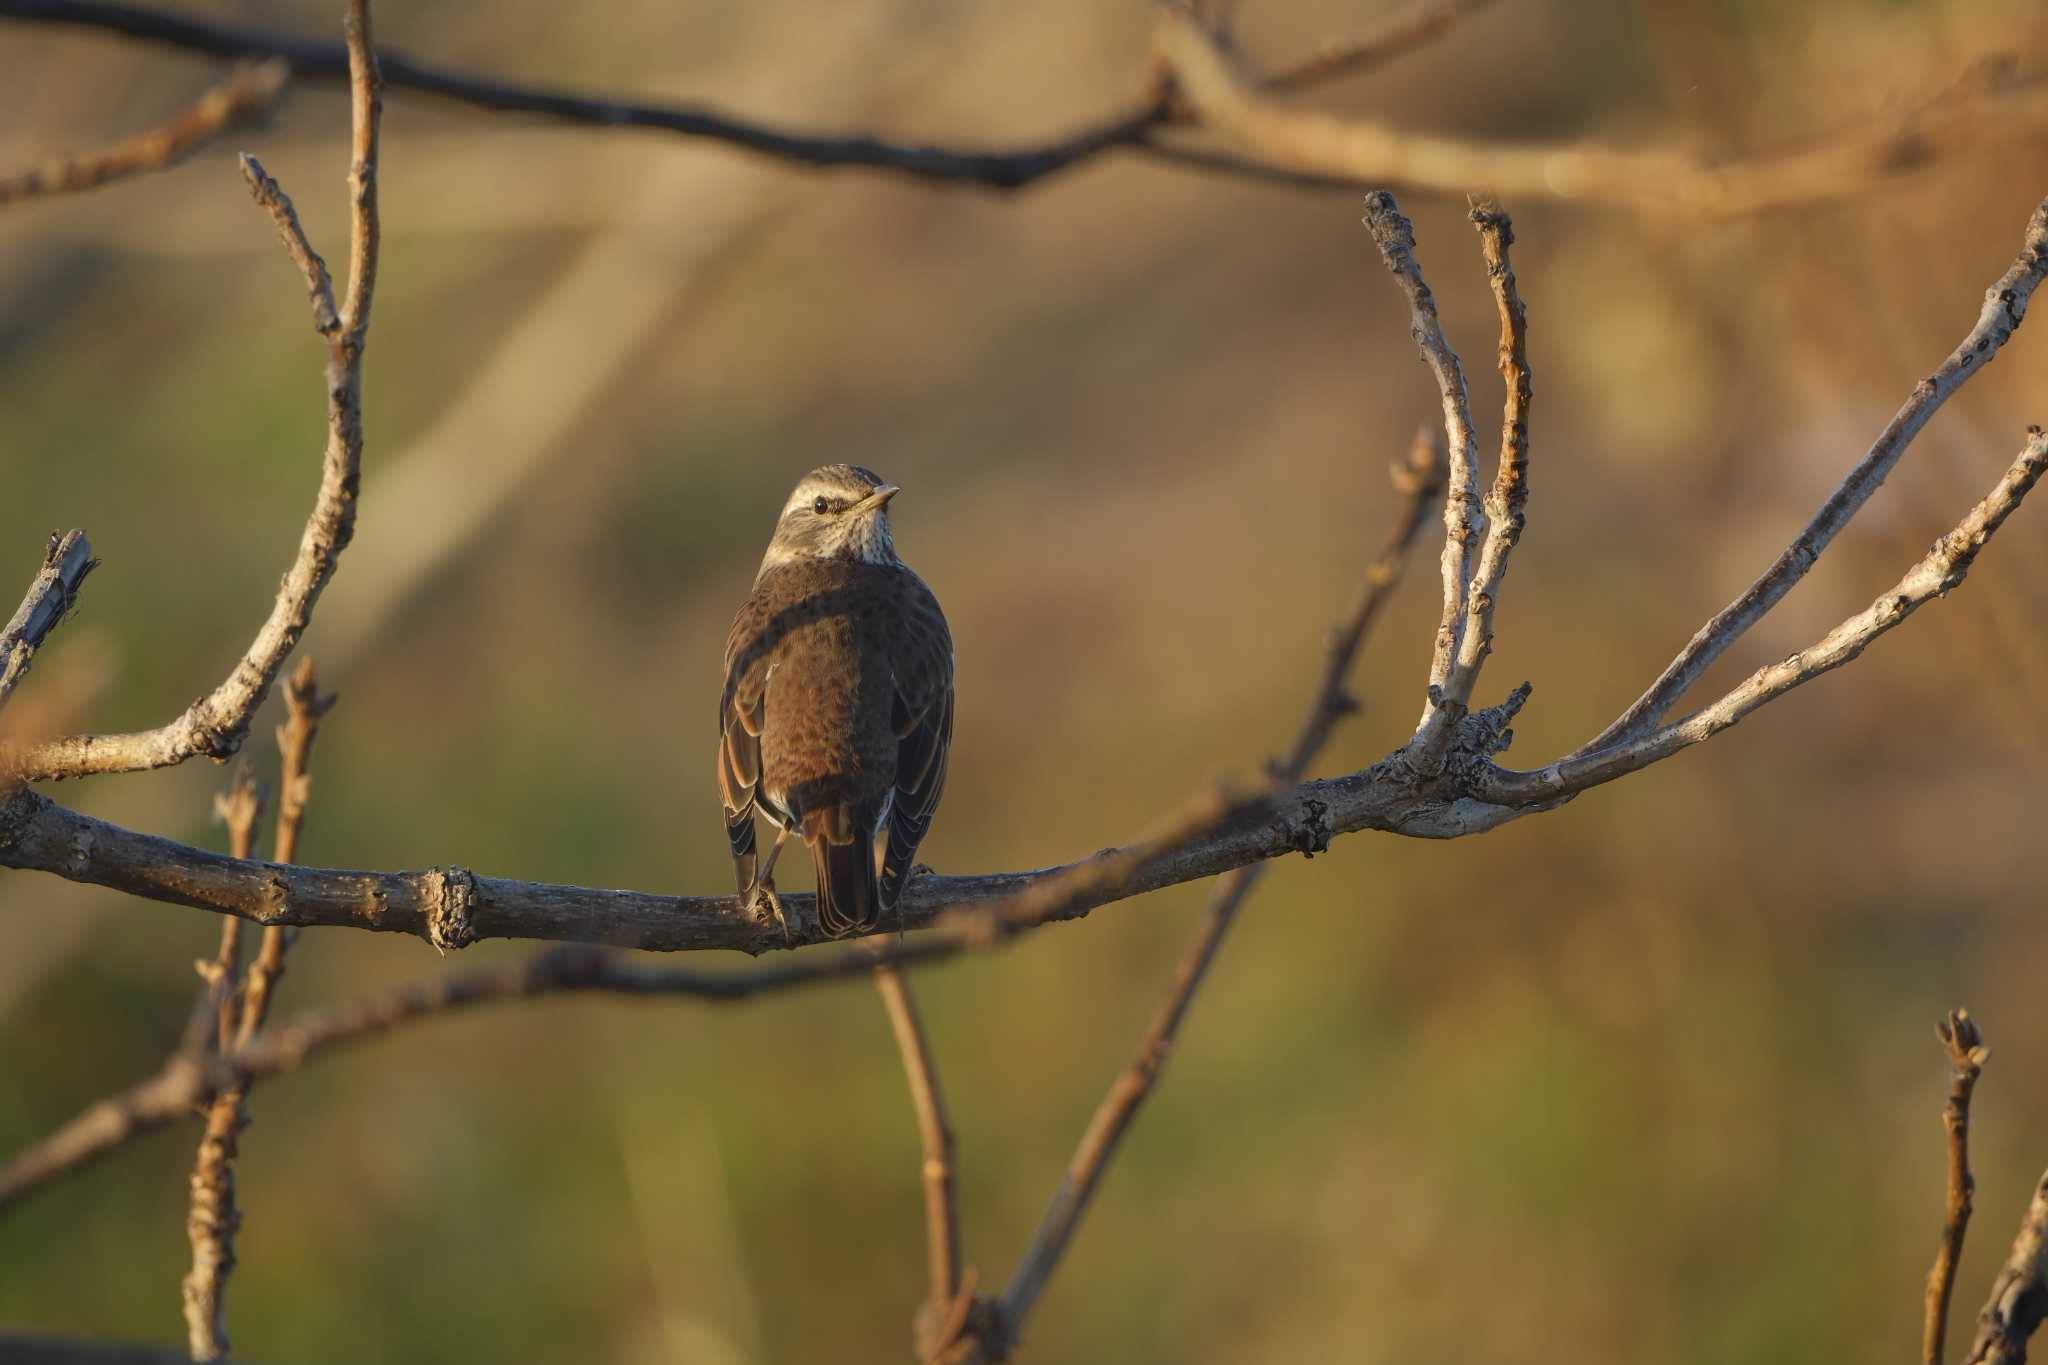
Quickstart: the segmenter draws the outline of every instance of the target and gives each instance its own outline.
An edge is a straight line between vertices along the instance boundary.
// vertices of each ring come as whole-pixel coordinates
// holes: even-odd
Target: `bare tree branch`
[[[855,167],[887,171],[927,180],[974,183],[1005,190],[1029,186],[1112,149],[1151,154],[1148,138],[1156,128],[1185,119],[1185,113],[1156,79],[1146,78],[1147,93],[1135,102],[1043,143],[1011,149],[961,148],[890,140],[870,133],[843,135],[796,131],[741,119],[703,105],[640,102],[506,82],[438,66],[384,48],[378,55],[389,86],[448,99],[493,111],[537,116],[590,127],[642,129],[722,142],[765,156],[818,168]],[[86,27],[221,57],[273,57],[288,64],[292,75],[308,79],[343,79],[348,69],[344,45],[93,0],[0,0],[0,18]],[[1273,79],[1276,88],[1297,89],[1368,69],[1439,38],[1485,0],[1420,0],[1416,7],[1359,36],[1328,40],[1314,53],[1280,68]]]
[[[305,239],[288,196],[246,155],[243,168],[258,202],[271,212],[287,251],[308,279],[318,329],[331,338],[329,465],[360,461],[360,361],[376,274],[378,235],[376,185],[381,98],[371,36],[369,0],[350,0],[344,23],[350,66],[352,134],[350,275],[346,298],[337,318],[324,265]],[[210,1361],[224,1358],[231,1347],[225,1319],[225,1289],[237,1261],[234,1241],[242,1218],[236,1204],[234,1167],[239,1133],[245,1125],[249,1078],[235,1071],[213,1088],[192,1175],[187,1231],[193,1259],[181,1286],[191,1359]],[[311,658],[287,681],[288,720],[278,731],[285,785],[277,829],[277,860],[291,861],[311,784],[305,768],[323,711]],[[289,929],[267,925],[259,961],[234,1016],[236,945],[225,929],[215,979],[221,1002],[216,1055],[224,1055],[260,1030],[274,984],[281,974]],[[240,860],[250,858],[256,802],[245,795],[227,811]]]
[[[954,1141],[928,1040],[906,980],[893,965],[877,966],[875,978],[903,1063],[920,1136],[928,1260],[928,1292],[916,1315],[913,1336],[919,1358],[929,1360],[946,1344],[945,1333],[954,1320],[962,1286],[962,1258],[954,1173]]]
[[[2048,199],[2031,216],[2019,256],[1987,292],[1976,324],[1931,376],[1920,382],[1865,454],[1775,563],[1736,599],[1699,630],[1655,682],[1621,717],[1577,752],[1582,755],[1646,735],[1707,669],[1805,576],[1837,533],[1851,520],[1886,477],[1927,422],[1955,391],[1993,359],[2023,322],[2030,298],[2048,269]]]
[[[0,207],[37,197],[87,190],[127,176],[170,168],[241,122],[249,121],[269,111],[287,87],[291,70],[284,61],[268,60],[252,67],[242,67],[203,94],[195,104],[168,122],[101,149],[56,159],[34,169],[0,179]]]
[[[1896,627],[1922,605],[1959,587],[1977,554],[2048,469],[2048,435],[2032,427],[2026,445],[1996,486],[1891,589],[1811,646],[1759,670],[1719,700],[1638,740],[1564,759],[1532,772],[1491,771],[1475,785],[1482,799],[1509,803],[1554,801],[1637,770],[1720,733],[1766,703],[1856,658],[1877,638]]]
[[[1458,656],[1444,689],[1440,710],[1452,721],[1468,708],[1484,662],[1492,650],[1496,600],[1507,575],[1508,560],[1524,529],[1529,441],[1528,412],[1533,394],[1528,360],[1526,311],[1518,293],[1509,251],[1514,238],[1509,215],[1490,205],[1474,209],[1471,217],[1481,236],[1484,259],[1500,318],[1498,363],[1506,388],[1496,477],[1484,504],[1486,530],[1465,602],[1466,618],[1460,633]],[[1417,746],[1425,763],[1434,763],[1449,735],[1449,724],[1438,722],[1434,734]]]
[[[321,696],[314,663],[309,655],[286,681],[287,721],[276,730],[281,759],[280,795],[273,859],[280,864],[293,863],[311,791],[310,754],[323,717],[338,700],[334,695]],[[265,928],[258,956],[248,974],[240,1019],[233,1046],[245,1047],[267,1019],[271,995],[285,971],[285,957],[297,935],[294,927],[273,924]]]
[[[1485,529],[1476,494],[1478,455],[1465,379],[1460,361],[1444,334],[1431,291],[1414,256],[1414,232],[1390,193],[1380,190],[1366,196],[1364,222],[1389,269],[1407,297],[1411,312],[1410,332],[1440,391],[1450,467],[1443,513],[1446,535],[1441,561],[1443,605],[1428,676],[1429,689],[1416,750],[1425,772],[1440,768],[1442,749],[1462,711],[1441,705],[1455,667],[1463,633],[1475,544]]]
[[[93,559],[89,542],[83,530],[73,530],[60,537],[53,532],[45,548],[42,566],[31,583],[17,611],[0,632],[0,706],[4,706],[20,681],[28,674],[36,650],[74,606],[83,582],[100,561]]]
[[[1391,184],[1441,193],[1462,193],[1478,185],[1506,198],[1597,202],[1647,211],[1737,215],[1842,197],[1990,138],[2031,135],[2048,124],[2048,78],[2018,78],[2002,63],[1983,63],[1948,91],[1901,116],[1883,117],[1798,145],[1752,156],[1711,159],[1683,149],[1612,147],[1589,141],[1553,144],[1478,141],[1397,129],[1382,122],[1289,108],[1257,89],[1202,28],[1176,9],[1164,7],[1155,44],[1196,121],[1222,138],[1237,158],[1208,158],[1208,168],[1225,172],[1252,164],[1271,175],[1360,188]]]
[[[0,1333],[0,1365],[182,1365],[190,1359],[182,1350],[148,1344],[91,1340],[32,1333],[7,1331]]]
[[[154,730],[116,735],[77,735],[28,746],[0,757],[8,770],[29,781],[173,766],[199,754],[223,760],[239,750],[255,708],[261,704],[310,621],[314,607],[353,532],[362,448],[361,363],[377,266],[378,224],[375,165],[381,97],[374,56],[357,9],[351,8],[348,44],[365,62],[363,77],[351,82],[353,119],[350,278],[337,318],[323,264],[307,242],[287,197],[252,159],[244,165],[255,198],[272,216],[290,256],[308,279],[316,327],[328,341],[327,385],[328,432],[319,490],[294,561],[286,573],[271,612],[228,677],[175,720]]]
[[[1218,883],[1198,930],[1185,951],[1172,984],[1135,1053],[1098,1106],[1032,1240],[1004,1292],[988,1338],[973,1343],[955,1359],[977,1360],[1000,1355],[1017,1336],[1063,1255],[1125,1132],[1162,1074],[1181,1025],[1242,904],[1265,870],[1263,863],[1232,870]],[[1358,604],[1333,635],[1319,686],[1290,751],[1273,768],[1273,783],[1283,788],[1297,782],[1327,742],[1338,720],[1358,707],[1346,690],[1347,676],[1369,630],[1397,583],[1408,552],[1443,484],[1438,449],[1427,429],[1419,433],[1406,462],[1397,462],[1391,471],[1401,506],[1389,538],[1368,566]]]
[[[1979,1315],[1977,1335],[1963,1365],[2026,1365],[2028,1340],[2048,1314],[2048,1174],[2037,1185],[2008,1258],[1994,1281],[1990,1297]]]
[[[1441,771],[1421,771],[1406,748],[1349,776],[1302,783],[1286,793],[1184,820],[1176,835],[1048,871],[963,878],[923,877],[911,883],[889,932],[938,926],[927,942],[899,945],[880,956],[901,964],[984,944],[1157,887],[1207,877],[1290,851],[1317,851],[1334,835],[1370,828],[1420,837],[1451,838],[1483,832],[1668,756],[1739,721],[1755,707],[1850,659],[1920,604],[1960,583],[1976,551],[2031,487],[2048,446],[2037,433],[1993,493],[1890,593],[1812,648],[1758,673],[1715,705],[1623,747],[1568,758],[1533,772],[1511,772],[1490,761],[1511,739],[1509,724],[1529,693],[1526,686],[1457,722]],[[0,866],[40,870],[154,899],[233,914],[269,925],[342,925],[419,935],[447,949],[484,937],[523,937],[677,950],[731,948],[754,953],[785,945],[778,929],[745,916],[733,896],[675,897],[484,878],[456,866],[398,873],[312,869],[234,860],[90,819],[19,785],[0,795]],[[1987,305],[1982,355],[2017,326],[2027,294],[2048,263],[2046,205],[2033,216],[2026,252]],[[1426,300],[1426,285],[1397,267],[1414,259],[1392,201],[1377,196],[1368,204],[1411,298]],[[780,974],[775,984],[841,975],[874,964],[844,957]],[[1446,396],[1447,427],[1473,460],[1469,417]],[[1947,392],[1982,365],[1974,345],[1955,375],[1922,391]],[[1447,597],[1457,589],[1456,521],[1449,516]]]
[[[1938,1028],[1952,1067],[1949,1095],[1942,1114],[1947,1138],[1947,1194],[1943,1237],[1927,1283],[1923,1330],[1922,1365],[1942,1365],[1946,1328],[1956,1273],[1972,1209],[1974,1182],[1967,1159],[1970,1107],[1974,1087],[1989,1054],[1977,1025],[1966,1010],[1951,1011]]]
[[[1441,38],[1467,17],[1491,4],[1494,0],[1425,0],[1405,12],[1392,17],[1367,34],[1326,38],[1313,52],[1267,74],[1261,83],[1264,89],[1276,93],[1296,91],[1373,70]]]

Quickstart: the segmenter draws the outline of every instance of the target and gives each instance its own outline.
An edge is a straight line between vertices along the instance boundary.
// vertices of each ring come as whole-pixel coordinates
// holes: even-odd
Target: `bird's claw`
[[[771,878],[757,879],[746,897],[747,912],[757,920],[772,916],[773,920],[782,930],[786,946],[793,946],[793,936],[790,924]]]

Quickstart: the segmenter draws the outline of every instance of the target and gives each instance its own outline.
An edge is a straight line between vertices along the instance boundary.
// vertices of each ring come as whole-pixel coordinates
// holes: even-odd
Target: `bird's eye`
[[[818,515],[825,515],[833,508],[830,500],[822,495],[814,499],[813,508],[814,513]]]

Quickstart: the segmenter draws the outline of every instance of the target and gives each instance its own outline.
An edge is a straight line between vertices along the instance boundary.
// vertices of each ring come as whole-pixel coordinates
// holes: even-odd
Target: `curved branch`
[[[380,92],[374,54],[369,54],[366,78],[352,84],[355,121],[351,172],[351,269],[344,300],[337,316],[324,265],[308,244],[289,199],[250,157],[243,162],[255,201],[272,215],[288,255],[307,277],[316,328],[327,340],[327,434],[320,485],[294,561],[286,572],[270,612],[240,660],[221,683],[172,722],[152,730],[123,734],[69,736],[36,744],[0,756],[0,766],[21,779],[35,781],[174,766],[200,754],[222,761],[240,749],[255,709],[263,702],[300,638],[354,528],[362,448],[361,365],[376,274],[379,241],[376,166]]]
[[[1366,188],[1391,184],[1460,195],[1478,186],[1504,198],[1596,202],[1648,211],[1737,215],[1838,198],[1966,147],[1986,131],[2017,136],[2048,126],[2048,79],[2016,77],[1998,62],[1981,64],[1944,94],[1901,117],[1882,118],[1780,151],[1718,160],[1668,148],[1623,148],[1586,141],[1552,144],[1468,140],[1288,107],[1251,85],[1206,31],[1175,8],[1164,9],[1156,46],[1198,122],[1217,133],[1239,156],[1271,172],[1321,183]],[[1229,169],[1231,160],[1211,161],[1213,169]]]
[[[1006,190],[1029,186],[1110,150],[1150,153],[1149,133],[1185,118],[1185,112],[1155,80],[1144,97],[1075,130],[1033,145],[1007,149],[977,149],[898,141],[868,134],[841,135],[793,130],[739,118],[704,105],[634,101],[502,81],[441,66],[386,49],[378,53],[388,85],[493,111],[541,117],[589,127],[656,131],[725,143],[757,154],[821,169],[845,167],[881,170],[932,181],[976,184]],[[0,18],[85,27],[219,57],[273,57],[288,63],[292,74],[307,79],[344,80],[348,69],[345,45],[95,0],[0,0]],[[1356,73],[1410,52],[1447,32],[1488,0],[1426,0],[1363,35],[1328,40],[1315,51],[1280,68],[1270,82],[1275,88],[1295,89]]]

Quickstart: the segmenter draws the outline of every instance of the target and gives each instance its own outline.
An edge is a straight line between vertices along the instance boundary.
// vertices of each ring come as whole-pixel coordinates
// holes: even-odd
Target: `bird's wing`
[[[936,599],[920,579],[905,570],[909,590],[904,594],[904,627],[891,662],[895,683],[892,717],[898,737],[897,774],[889,811],[888,842],[879,879],[880,901],[892,909],[914,862],[916,851],[928,831],[946,780],[953,723],[954,699],[954,657],[949,629]]]
[[[760,744],[769,661],[764,639],[764,624],[756,598],[750,598],[735,617],[725,651],[725,676],[719,707],[720,753],[717,776],[732,850],[743,891],[752,881],[755,844],[753,813],[761,771]]]

